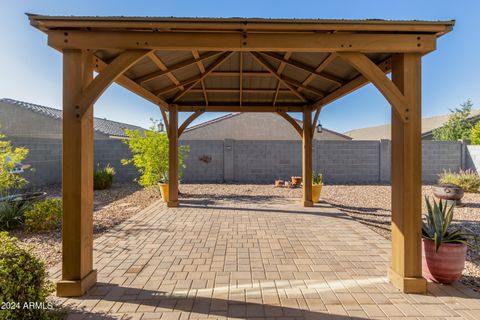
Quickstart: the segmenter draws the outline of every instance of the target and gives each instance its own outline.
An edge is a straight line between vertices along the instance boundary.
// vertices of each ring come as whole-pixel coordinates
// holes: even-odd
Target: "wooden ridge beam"
[[[276,112],[280,111],[289,112],[302,112],[304,108],[304,105],[280,106],[272,106],[271,104],[265,105],[264,104],[246,105],[244,104],[243,106],[224,104],[212,105],[212,102],[207,106],[201,104],[201,102],[197,103],[194,102],[190,103],[178,104],[178,112],[194,112],[199,110],[203,110],[205,112]]]
[[[181,135],[190,124],[197,118],[202,114],[205,112],[202,110],[197,110],[184,121],[178,130],[178,137],[182,136]]]
[[[210,77],[237,77],[241,74],[240,73],[239,71],[213,71],[210,75]],[[270,77],[272,76],[270,72],[266,71],[243,71],[242,73],[243,77]]]
[[[302,139],[303,135],[303,130],[295,119],[294,119],[285,112],[283,111],[277,111],[278,116],[279,115],[292,125],[293,127],[300,136]]]
[[[408,110],[408,102],[402,93],[394,83],[387,77],[383,71],[366,56],[361,53],[340,53],[339,56],[355,68],[367,78],[382,94],[401,118],[405,121],[409,117],[405,114],[405,110]]]
[[[278,51],[283,52],[290,51],[313,52],[382,52],[386,53],[407,52],[418,52],[425,53],[435,50],[436,44],[436,35],[419,34],[394,34],[390,33],[374,34],[324,33],[248,33],[245,40],[243,32],[183,32],[179,33],[173,32],[146,32],[124,31],[88,31],[66,30],[48,30],[48,44],[54,48],[63,49],[146,49],[152,49],[170,51],[189,51],[193,50],[206,51]]]
[[[287,60],[286,60],[280,55],[276,53],[272,52],[261,52],[261,53],[277,60],[288,65],[292,66],[307,72],[315,75],[328,81],[332,82],[337,85],[341,85],[345,82],[342,79],[321,71],[317,71],[316,68],[314,68],[303,63],[293,59]]]
[[[250,52],[250,53],[258,63],[268,70],[272,75],[290,90],[291,90],[293,94],[299,98],[302,102],[306,102],[308,99],[302,94],[296,91],[296,89],[291,85],[283,79],[281,75],[277,73],[277,70],[257,52]]]
[[[222,52],[208,52],[204,54],[196,56],[192,59],[188,59],[167,67],[166,69],[152,72],[146,75],[134,79],[134,81],[142,84],[148,81],[152,80],[169,73],[182,68],[187,67],[193,64],[197,64],[198,65],[204,60],[220,54]],[[198,52],[197,50],[192,52]]]
[[[240,91],[240,88],[205,88],[206,92],[225,93],[235,93]],[[252,93],[257,92],[261,93],[264,92],[268,93],[277,91],[276,88],[242,88],[242,92]],[[203,92],[203,89],[191,89],[190,92],[194,93],[192,92],[198,93]],[[281,89],[280,92],[285,93],[291,93],[291,91],[287,89]]]
[[[201,81],[210,73],[229,58],[233,53],[234,52],[224,52],[220,57],[211,64],[205,71],[198,79],[194,81],[183,91],[179,93],[172,98],[172,101],[175,102],[179,99]]]

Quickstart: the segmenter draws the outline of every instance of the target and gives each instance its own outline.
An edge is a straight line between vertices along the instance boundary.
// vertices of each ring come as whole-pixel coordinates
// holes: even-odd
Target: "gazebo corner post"
[[[178,144],[179,137],[178,132],[178,105],[170,105],[168,115],[169,119],[168,123],[169,129],[168,128],[169,151],[169,177],[168,181],[169,195],[167,205],[169,207],[178,207],[179,204],[178,199],[178,180],[179,176],[178,171],[179,167],[178,154],[179,151]]]
[[[421,108],[421,53],[404,53],[402,54],[394,54],[392,58],[392,81],[403,94],[407,102],[402,115],[396,110],[392,110],[392,170],[391,174],[392,196],[392,257],[389,272],[389,279],[393,285],[403,292],[408,293],[426,293],[426,280],[422,277],[421,228],[422,220],[421,216],[422,206],[422,173]]]
[[[303,124],[302,147],[302,167],[303,197],[302,201],[304,207],[313,207],[312,194],[312,165],[313,161],[312,152],[312,119],[312,111],[309,106],[305,106],[303,110]]]
[[[97,272],[93,268],[93,161],[93,147],[94,141],[93,118],[93,107],[88,108],[82,115],[79,105],[79,101],[83,91],[93,79],[93,56],[89,50],[65,49],[63,53],[63,130],[62,159],[62,189],[63,205],[62,228],[62,278],[57,283],[57,295],[62,297],[81,296],[97,282]]]

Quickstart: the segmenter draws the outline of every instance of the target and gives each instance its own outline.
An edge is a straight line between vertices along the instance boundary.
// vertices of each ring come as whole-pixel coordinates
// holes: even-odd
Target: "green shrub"
[[[10,141],[2,140],[6,137],[0,134],[0,195],[5,195],[11,190],[20,188],[24,186],[28,183],[23,177],[14,172],[15,165],[24,160],[28,154],[28,149],[22,148],[12,148]]]
[[[0,204],[0,231],[12,230],[19,227],[23,224],[24,220],[24,215],[25,211],[29,208],[28,204],[16,201],[2,201]]]
[[[443,141],[454,141],[462,139],[469,139],[472,126],[470,119],[471,111],[473,104],[470,99],[465,102],[466,103],[461,104],[460,108],[456,108],[451,110],[451,115],[446,123],[441,127],[437,128],[432,131],[433,137],[434,140]]]
[[[480,187],[480,176],[472,170],[461,170],[457,173],[449,171],[445,171],[440,175],[439,182],[441,184],[451,184],[456,185],[462,188],[466,192],[478,192]]]
[[[27,231],[33,232],[37,232],[53,230],[61,226],[62,208],[62,201],[59,199],[48,199],[43,201],[33,204],[30,209],[25,212],[25,227]]]
[[[132,130],[126,129],[125,131],[129,139],[124,140],[124,143],[128,145],[133,155],[133,159],[122,159],[122,165],[132,164],[136,167],[141,175],[138,180],[139,184],[145,187],[156,185],[161,182],[165,184],[168,180],[168,160],[169,146],[167,134],[157,130],[157,124],[155,121],[149,131],[141,132],[138,130]],[[180,146],[178,155],[179,165],[179,178],[181,177],[182,171],[185,167],[183,160],[186,156],[189,150],[189,146]]]
[[[473,127],[471,130],[470,135],[471,144],[474,145],[480,145],[480,122],[477,122]]]
[[[113,177],[116,173],[114,168],[109,165],[108,165],[102,169],[98,169],[94,171],[94,190],[100,190],[109,189],[112,185],[113,181]]]
[[[0,309],[0,319],[51,319],[47,309],[54,306],[47,300],[48,296],[53,290],[53,285],[47,279],[47,274],[43,263],[32,254],[31,248],[21,248],[17,239],[13,237],[9,237],[7,232],[0,232],[0,301],[16,308]],[[35,303],[45,308],[27,308],[28,303]]]

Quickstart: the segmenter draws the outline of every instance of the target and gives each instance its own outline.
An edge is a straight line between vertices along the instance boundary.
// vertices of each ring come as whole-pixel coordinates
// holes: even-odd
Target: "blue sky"
[[[29,25],[25,12],[52,15],[91,15],[227,17],[305,18],[390,19],[456,20],[454,31],[439,39],[436,51],[423,58],[423,115],[428,116],[447,113],[449,108],[454,108],[470,97],[476,108],[480,102],[479,78],[480,64],[480,40],[478,42],[480,1],[472,0],[462,1],[430,0],[326,1],[249,1],[139,1],[85,0],[81,1],[59,0],[34,1],[18,0],[12,1],[0,0],[0,40],[2,44],[0,51],[0,96],[61,108],[62,94],[62,77],[61,54],[46,45],[46,36]],[[352,129],[390,122],[390,107],[377,90],[370,85],[329,105],[322,112],[321,121],[325,127],[342,132]],[[95,105],[95,116],[149,127],[150,118],[160,119],[158,108],[150,103],[113,84]],[[219,116],[219,114],[206,114],[197,121],[202,121]]]

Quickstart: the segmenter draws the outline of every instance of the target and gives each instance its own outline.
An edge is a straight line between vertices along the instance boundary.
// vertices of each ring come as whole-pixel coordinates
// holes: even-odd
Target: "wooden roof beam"
[[[335,53],[330,53],[315,69],[317,73],[321,73],[329,64],[334,61],[336,57]],[[312,81],[316,78],[316,73],[311,73],[309,75],[302,83],[303,86],[306,86]],[[304,89],[301,87],[297,89],[300,93]]]
[[[287,112],[302,112],[304,108],[304,105],[278,106],[273,106],[270,104],[266,105],[262,104],[245,104],[245,102],[243,106],[236,105],[224,104],[212,105],[212,103],[208,106],[202,105],[201,101],[197,102],[193,101],[179,104],[178,107],[178,112],[194,112],[199,110],[203,110],[205,112],[266,112],[276,112],[280,111]]]
[[[234,52],[224,52],[219,58],[212,63],[198,79],[194,81],[183,91],[179,93],[172,98],[172,101],[175,102],[179,99],[207,76],[220,65],[228,59],[233,53]]]
[[[100,49],[104,48],[117,49],[150,49],[170,51],[190,51],[194,50],[205,51],[263,51],[284,52],[288,51],[307,52],[350,52],[379,53],[417,52],[426,53],[436,49],[436,35],[427,34],[393,34],[383,33],[379,34],[343,33],[248,33],[247,39],[243,39],[243,32],[214,32],[210,33],[198,32],[145,32],[125,31],[119,32],[109,31],[48,30],[48,44],[54,48],[63,49]]]
[[[205,104],[208,105],[208,96],[205,87],[204,81],[202,80],[201,79],[200,84],[201,82],[202,92],[204,96]],[[196,64],[201,74],[205,73],[205,67],[202,61],[200,60],[201,61],[197,61]],[[192,54],[195,59],[199,59],[200,57],[200,55],[198,51],[193,49]]]
[[[278,79],[275,93],[274,96],[272,105],[273,104],[275,107],[277,101],[279,92],[280,92],[281,83]],[[283,71],[286,65],[285,63],[281,62],[277,70],[277,72],[280,76]],[[284,56],[284,59],[288,61],[290,58],[292,54],[292,52],[286,52]]]
[[[368,79],[361,74],[355,78],[344,85],[333,91],[327,94],[326,96],[316,100],[312,105],[312,109],[315,110],[333,102],[350,93],[370,83]],[[391,58],[388,58],[377,65],[383,72],[385,74],[391,73]]]
[[[167,67],[166,69],[162,70],[155,71],[135,79],[134,80],[139,83],[142,84],[146,82],[157,78],[164,75],[172,72],[176,70],[196,64],[198,65],[200,63],[204,60],[216,56],[222,52],[209,52],[199,56],[195,57],[191,59],[188,59]]]
[[[258,63],[268,70],[273,76],[289,89],[291,90],[294,95],[302,101],[305,102],[309,100],[302,94],[296,91],[296,88],[295,88],[283,79],[282,76],[277,73],[276,69],[257,52],[250,52],[250,53]]]
[[[184,90],[183,84],[182,86],[179,81],[174,75],[171,71],[167,71],[168,69],[167,67],[157,55],[153,52],[152,52],[148,54],[148,56],[152,62],[154,62],[161,71],[166,72],[167,77],[176,85],[178,85],[179,90]]]
[[[296,60],[291,59],[287,61],[287,60],[283,59],[279,54],[272,52],[262,52],[262,54],[264,54],[275,59],[280,61],[286,64],[297,68],[305,71],[311,74],[313,74],[323,79],[334,83],[337,85],[341,85],[345,82],[343,80],[336,77],[327,73],[321,71],[317,71],[316,69]]]

